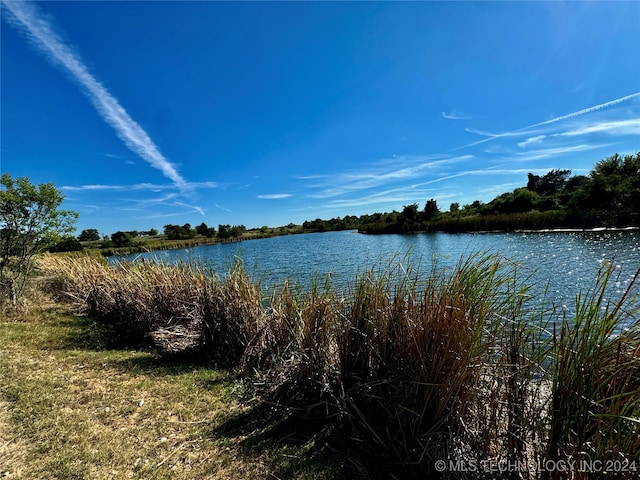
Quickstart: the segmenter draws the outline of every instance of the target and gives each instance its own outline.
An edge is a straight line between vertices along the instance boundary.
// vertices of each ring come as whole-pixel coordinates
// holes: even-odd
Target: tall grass
[[[551,344],[550,354],[552,363],[551,372],[553,385],[549,415],[549,431],[545,457],[554,460],[561,458],[583,458],[602,461],[626,461],[631,462],[640,460],[640,335],[638,309],[630,309],[638,300],[631,296],[633,283],[616,303],[606,299],[606,288],[614,271],[610,263],[599,271],[594,288],[585,295],[579,294],[576,300],[576,314],[569,318],[563,316],[556,326]],[[635,320],[629,329],[620,331],[620,326],[631,318]],[[635,274],[634,281],[638,278],[640,271]]]
[[[139,343],[149,332],[178,327],[198,328],[203,316],[204,305],[202,300],[210,280],[205,270],[192,264],[184,263],[169,266],[152,262],[122,262],[112,268],[98,255],[75,255],[66,257],[50,255],[40,259],[39,268],[45,272],[58,274],[58,282],[60,294],[75,305],[81,313],[86,313],[99,321],[114,327],[114,331],[127,343]]]
[[[513,263],[492,255],[470,255],[450,271],[441,270],[435,262],[426,274],[412,267],[408,258],[364,271],[344,291],[318,279],[305,292],[286,282],[267,295],[237,261],[224,276],[194,264],[123,263],[111,268],[99,258],[46,256],[39,267],[59,277],[58,290],[97,320],[112,324],[124,335],[138,338],[177,325],[190,329],[199,339],[200,354],[221,366],[238,369],[252,380],[260,397],[309,417],[335,424],[365,458],[378,458],[378,467],[408,473],[434,473],[435,460],[502,461],[523,465],[536,461],[580,459],[640,461],[640,325],[633,281],[622,298],[611,304],[605,296],[614,268],[605,265],[591,290],[577,297],[575,315],[533,308],[528,289]],[[503,478],[520,478],[520,471],[506,471]],[[558,472],[545,472],[541,476],[554,477]],[[460,475],[449,470],[441,475]],[[575,472],[566,478],[580,478]]]

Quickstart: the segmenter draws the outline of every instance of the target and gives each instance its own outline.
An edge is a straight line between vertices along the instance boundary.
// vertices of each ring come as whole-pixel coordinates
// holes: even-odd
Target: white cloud
[[[275,199],[283,199],[288,198],[294,196],[291,194],[281,193],[279,194],[268,194],[258,195],[257,198],[260,199],[274,200]]]
[[[172,190],[176,188],[176,184],[162,184],[140,183],[141,184],[123,185],[114,185],[92,184],[77,186],[63,186],[59,188],[64,191],[153,191],[157,192],[167,190]],[[185,182],[183,187],[189,190],[215,188],[219,187],[219,183],[208,181],[203,182]]]
[[[205,217],[205,213],[204,211],[201,207],[193,205],[189,205],[181,202],[174,202],[174,205],[179,207],[183,207],[188,208],[193,210],[191,211],[198,212],[201,216]]]
[[[467,132],[483,135],[489,137],[478,141],[455,148],[449,151],[454,151],[474,146],[500,138],[523,135],[530,135],[535,132],[530,130],[538,127],[547,126],[566,120],[578,117],[604,109],[617,105],[621,103],[640,98],[640,92],[638,92],[600,104],[599,104],[574,112],[524,127],[500,134],[494,134],[472,129],[466,129]]]
[[[629,95],[587,108],[565,115],[553,118],[549,120],[535,124],[529,127],[524,128],[530,128],[552,124],[565,120],[578,117],[587,114],[622,103],[636,98],[640,98],[640,91]]]
[[[446,112],[441,112],[441,114],[442,118],[452,120],[468,120],[473,118],[472,116],[465,114],[461,112],[456,108],[455,108],[448,113]]]
[[[519,147],[524,148],[529,146],[535,144],[539,143],[546,138],[546,135],[541,135],[537,136],[528,138],[522,142],[519,142],[518,145]]]
[[[215,203],[214,206],[219,209],[228,212],[232,212],[232,210],[224,207],[220,205],[217,203]]]
[[[521,161],[525,161],[545,159],[560,155],[561,155],[583,151],[587,151],[597,149],[608,145],[603,144],[582,144],[578,145],[575,145],[551,148],[541,149],[517,153],[515,158],[511,160]]]
[[[363,170],[338,173],[329,177],[329,185],[315,185],[323,189],[319,192],[307,196],[314,198],[326,198],[338,196],[353,192],[369,189],[396,182],[417,178],[444,166],[473,159],[471,154],[450,158],[442,158],[435,160],[433,156],[415,157],[405,157],[399,156],[385,160],[368,170]],[[398,164],[406,165],[398,168]]]
[[[3,0],[2,4],[10,14],[9,22],[23,32],[32,43],[52,62],[65,68],[83,88],[103,120],[114,128],[118,137],[134,152],[155,168],[159,170],[177,186],[182,189],[187,188],[187,183],[171,162],[167,160],[144,130],[130,116],[114,97],[109,93],[107,89],[92,76],[77,54],[73,52],[69,46],[65,44],[49,23],[40,13],[37,8],[29,3]]]
[[[602,122],[583,126],[577,128],[560,134],[562,136],[576,136],[594,133],[604,133],[610,135],[640,135],[640,119],[631,119],[627,120]]]

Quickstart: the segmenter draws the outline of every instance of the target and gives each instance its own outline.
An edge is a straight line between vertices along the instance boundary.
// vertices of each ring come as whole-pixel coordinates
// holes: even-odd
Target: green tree
[[[126,247],[131,246],[132,242],[132,238],[133,238],[129,232],[118,231],[111,235],[111,240],[116,247]]]
[[[511,212],[523,213],[535,209],[540,200],[539,194],[526,188],[519,188],[514,191],[513,196],[513,200],[511,206]]]
[[[204,236],[207,236],[209,227],[207,225],[204,221],[200,225],[195,228],[197,234]]]
[[[236,238],[240,238],[245,230],[246,232],[246,227],[243,225],[234,225],[230,230],[230,236]]]
[[[597,163],[589,176],[590,181],[587,185],[588,196],[587,203],[598,222],[608,225],[622,226],[638,224],[640,220],[640,209],[639,205],[640,199],[640,152],[634,155],[621,156],[617,153]]]
[[[437,201],[435,199],[431,199],[426,202],[424,209],[424,216],[425,220],[429,221],[433,219],[439,212],[439,209],[437,205]]]
[[[403,218],[410,222],[412,222],[416,220],[418,216],[418,205],[419,204],[415,203],[413,204],[404,206],[402,211],[401,214]]]
[[[219,224],[218,229],[218,236],[222,239],[226,239],[231,237],[231,226],[228,224]]]
[[[72,234],[78,217],[78,213],[60,209],[64,197],[51,182],[34,186],[27,177],[21,177],[14,180],[8,173],[4,173],[0,180],[1,189],[0,194],[0,300],[9,299],[14,305],[22,294],[27,281],[32,272],[34,256],[59,242],[61,238]]]
[[[72,236],[67,236],[57,243],[48,249],[51,252],[75,252],[84,250],[83,246],[77,238]]]
[[[164,226],[164,233],[169,240],[178,240],[194,238],[196,234],[195,230],[191,228],[190,224],[187,223],[182,226],[168,224]]]
[[[99,233],[97,229],[86,229],[81,232],[79,236],[77,237],[80,242],[95,241],[99,241],[100,237]]]

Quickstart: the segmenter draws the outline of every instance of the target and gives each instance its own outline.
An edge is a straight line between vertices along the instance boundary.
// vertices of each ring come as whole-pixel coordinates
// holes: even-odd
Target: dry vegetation
[[[70,313],[68,306],[52,303],[40,297],[37,305],[24,306],[18,311],[2,317],[0,327],[0,478],[31,480],[38,479],[171,479],[336,478],[339,465],[332,452],[322,448],[321,435],[300,435],[286,439],[279,426],[283,419],[277,415],[265,418],[253,402],[243,403],[242,384],[231,373],[210,368],[185,357],[162,357],[153,353],[122,348],[113,344],[112,330],[85,317]]]
[[[28,439],[29,458],[39,458],[40,472],[55,471],[65,478],[107,478],[116,475],[151,478],[305,478],[369,476],[380,478],[435,475],[435,461],[543,463],[548,460],[617,460],[640,470],[640,329],[633,283],[620,302],[608,303],[604,293],[613,269],[602,269],[592,291],[577,299],[574,313],[534,310],[514,264],[497,257],[476,255],[462,260],[453,271],[443,272],[434,264],[429,272],[415,271],[406,260],[364,271],[345,292],[319,281],[303,292],[286,283],[267,295],[237,262],[224,277],[194,264],[123,263],[112,268],[97,256],[44,256],[39,265],[53,291],[87,318],[45,309],[21,323],[3,323],[7,335],[2,354],[2,395],[9,405],[19,437]],[[443,478],[519,478],[527,472],[456,472],[446,468]],[[165,352],[153,354],[112,348],[113,342],[137,347],[154,344]],[[597,478],[598,474],[571,470],[560,478]],[[558,472],[531,472],[530,478],[554,477]],[[627,469],[619,478],[631,478],[639,472]],[[192,362],[196,359],[218,367],[213,370]],[[107,470],[116,461],[118,475]]]

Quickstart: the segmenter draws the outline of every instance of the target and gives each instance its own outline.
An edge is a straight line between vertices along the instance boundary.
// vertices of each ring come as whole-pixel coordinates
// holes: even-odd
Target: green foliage
[[[424,220],[429,221],[433,219],[438,213],[440,213],[436,200],[432,198],[432,199],[428,200],[424,208]]]
[[[198,235],[201,235],[210,238],[214,237],[216,233],[215,228],[211,227],[208,227],[206,223],[202,222],[199,226],[197,226],[195,230]]]
[[[535,192],[541,195],[551,195],[556,194],[561,191],[564,187],[571,172],[570,170],[565,170],[555,169],[552,170],[542,177],[529,173],[528,178],[527,189],[533,192]]]
[[[51,252],[74,252],[83,251],[84,247],[77,238],[71,236],[67,236],[57,243],[48,249]]]
[[[417,204],[405,206],[401,213],[364,215],[352,222],[360,231],[370,233],[402,233],[418,231],[438,231],[455,232],[497,230],[564,228],[623,227],[640,225],[640,152],[634,155],[614,155],[597,163],[589,176],[570,176],[571,170],[554,169],[542,176],[529,173],[527,185],[502,194],[485,204],[477,200],[461,209],[458,203],[452,203],[448,212],[440,212],[434,199],[428,200],[421,215],[417,211]],[[331,223],[317,219],[312,226],[305,221],[304,229],[323,225],[325,230],[331,230]]]
[[[117,231],[111,235],[111,241],[114,247],[127,247],[132,245],[133,239],[132,235],[128,232]]]
[[[220,224],[218,228],[218,237],[223,240],[234,238],[240,238],[246,230],[246,227],[243,225],[236,225],[232,226],[228,224]]]
[[[238,238],[240,238],[245,231],[246,231],[246,227],[243,225],[236,225],[231,228],[230,233],[231,237]]]
[[[34,186],[27,177],[21,177],[14,180],[7,172],[1,176],[0,205],[0,300],[9,298],[14,304],[21,295],[32,269],[34,255],[47,249],[59,242],[62,236],[71,235],[73,231],[73,225],[79,215],[75,212],[60,209],[64,197],[51,182]]]
[[[227,239],[231,237],[231,226],[227,224],[219,224],[218,229],[218,235],[220,239]]]
[[[196,235],[196,230],[192,229],[190,224],[187,223],[182,226],[169,224],[164,226],[164,233],[168,240],[178,240],[194,238]]]
[[[100,240],[100,234],[99,234],[97,229],[84,229],[80,234],[77,239],[81,242],[98,241]]]

